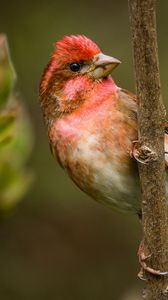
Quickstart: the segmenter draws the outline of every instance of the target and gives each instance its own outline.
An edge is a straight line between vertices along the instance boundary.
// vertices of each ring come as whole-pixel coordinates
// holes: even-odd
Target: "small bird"
[[[43,73],[40,85],[40,100],[45,122],[48,132],[49,141],[52,153],[56,158],[61,166],[69,175],[78,187],[97,201],[116,209],[126,211],[131,211],[138,214],[141,214],[140,193],[140,189],[137,162],[134,158],[133,151],[133,144],[138,138],[137,109],[137,104],[135,95],[117,86],[110,74],[121,63],[118,59],[105,55],[95,43],[84,35],[70,35],[57,42],[55,49],[51,58]],[[166,136],[167,146],[168,140]]]
[[[140,209],[140,203],[139,199],[140,193],[137,163],[130,155],[132,148],[132,142],[137,140],[137,108],[136,99],[134,95],[118,87],[113,80],[110,74],[120,63],[118,59],[103,54],[98,46],[92,41],[85,36],[81,35],[64,36],[66,37],[56,43],[56,48],[47,66],[44,71],[40,85],[40,100],[45,122],[47,126],[50,145],[53,154],[57,159],[62,168],[66,170],[71,178],[78,186],[82,190],[96,200],[114,208],[131,211],[139,213]]]

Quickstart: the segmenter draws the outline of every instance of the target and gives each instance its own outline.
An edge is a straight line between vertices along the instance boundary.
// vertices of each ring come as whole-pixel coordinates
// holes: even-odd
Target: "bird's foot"
[[[138,273],[138,277],[142,280],[147,280],[145,276],[144,277],[145,273],[146,272],[156,276],[163,276],[168,275],[168,272],[163,272],[159,270],[156,270],[147,265],[147,259],[151,257],[151,253],[150,255],[145,255],[144,250],[144,242],[142,241],[141,243],[137,254],[139,258],[139,262],[141,266],[140,272]]]
[[[157,160],[157,156],[156,152],[152,150],[148,147],[144,145],[141,145],[138,140],[137,141],[133,141],[133,147],[131,152],[131,156],[136,159],[139,163],[146,164],[150,162],[151,161],[155,161]]]

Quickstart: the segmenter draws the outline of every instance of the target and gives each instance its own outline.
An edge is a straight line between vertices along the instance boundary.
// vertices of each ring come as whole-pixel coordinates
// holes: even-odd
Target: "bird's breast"
[[[95,118],[88,118],[88,122],[84,121],[77,122],[77,119],[73,124],[62,120],[50,131],[50,139],[55,141],[55,152],[63,168],[66,169],[73,181],[85,192],[90,195],[99,202],[103,202],[117,208],[125,210],[134,210],[138,207],[137,184],[137,170],[135,162],[130,157],[130,148],[132,143],[129,136],[120,128],[121,124],[115,122],[115,126],[112,126],[112,122],[115,121],[112,115],[103,117],[102,110],[98,120]],[[96,115],[100,114],[98,111]]]

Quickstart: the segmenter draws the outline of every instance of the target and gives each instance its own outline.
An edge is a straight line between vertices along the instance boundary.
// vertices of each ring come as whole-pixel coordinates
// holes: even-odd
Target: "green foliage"
[[[29,154],[31,150],[32,142],[32,137],[30,123],[20,98],[19,100],[14,89],[14,85],[16,77],[9,53],[7,42],[5,35],[0,35],[0,211],[6,211],[6,209],[11,209],[21,198],[25,193],[30,184],[32,176],[25,166]]]
[[[15,72],[10,58],[8,47],[7,40],[5,35],[1,34],[0,37],[0,109],[4,108],[7,103],[9,99],[9,96],[12,91],[13,86],[16,78]]]

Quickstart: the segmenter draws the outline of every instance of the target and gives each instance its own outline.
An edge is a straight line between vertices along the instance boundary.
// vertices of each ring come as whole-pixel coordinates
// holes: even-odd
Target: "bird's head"
[[[77,103],[81,102],[81,94],[88,91],[86,90],[94,83],[106,79],[110,74],[120,63],[118,59],[103,54],[98,46],[90,39],[83,35],[73,35],[69,36],[66,36],[61,40],[56,43],[54,52],[43,74],[40,86],[40,96],[43,110],[48,110],[51,115],[53,109],[53,114],[56,110],[58,114],[70,112],[78,106]]]

